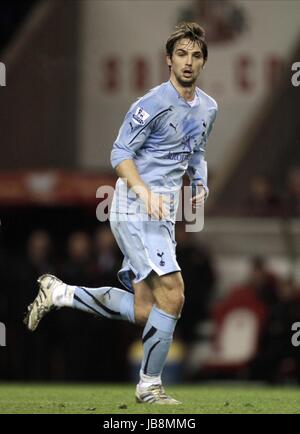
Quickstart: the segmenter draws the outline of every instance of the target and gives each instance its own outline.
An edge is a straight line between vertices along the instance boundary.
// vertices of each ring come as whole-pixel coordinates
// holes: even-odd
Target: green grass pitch
[[[166,388],[167,392],[184,403],[179,406],[167,406],[136,404],[134,397],[134,385],[109,385],[97,384],[93,385],[67,384],[0,384],[0,414],[9,413],[47,413],[54,414],[61,413],[70,414],[75,413],[98,414],[183,414],[252,413],[300,413],[300,388],[294,387],[270,387],[242,384],[237,385],[227,384],[202,384],[191,386],[172,386]]]

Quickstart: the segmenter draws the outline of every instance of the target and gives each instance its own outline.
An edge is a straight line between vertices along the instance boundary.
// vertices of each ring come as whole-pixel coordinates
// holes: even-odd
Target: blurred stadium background
[[[130,103],[150,88],[168,79],[168,70],[164,62],[164,44],[173,27],[181,20],[196,20],[206,29],[210,56],[199,86],[219,102],[219,115],[207,149],[210,195],[205,212],[205,229],[199,234],[187,234],[179,223],[177,228],[178,256],[186,283],[186,303],[177,331],[165,374],[169,383],[210,379],[260,380],[264,382],[298,384],[300,380],[300,349],[291,345],[292,324],[300,320],[300,118],[300,89],[291,84],[291,65],[300,59],[299,1],[248,0],[115,0],[109,1],[25,0],[2,2],[0,12],[0,61],[6,65],[6,86],[0,86],[0,216],[1,220],[0,235],[0,321],[6,325],[6,347],[0,347],[0,380],[125,382],[134,380],[140,358],[140,347],[136,344],[142,330],[124,322],[100,321],[79,311],[63,310],[49,314],[36,333],[30,334],[22,323],[23,313],[36,294],[35,279],[43,272],[52,272],[71,284],[90,286],[118,285],[116,273],[122,258],[107,225],[96,219],[97,188],[102,185],[113,185],[116,179],[109,162],[111,146]]]

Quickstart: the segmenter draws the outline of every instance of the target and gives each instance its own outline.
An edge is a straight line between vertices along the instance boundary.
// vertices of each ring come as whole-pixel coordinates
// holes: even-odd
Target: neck
[[[171,75],[170,80],[172,84],[180,95],[182,97],[186,100],[188,101],[192,101],[194,99],[195,95],[195,93],[196,83],[193,84],[187,87],[183,86],[177,81],[175,77]]]

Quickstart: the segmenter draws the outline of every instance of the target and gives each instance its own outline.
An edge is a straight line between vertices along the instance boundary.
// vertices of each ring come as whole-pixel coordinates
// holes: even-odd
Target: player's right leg
[[[145,326],[142,339],[143,345],[144,355],[140,372],[140,381],[136,388],[136,398],[138,402],[175,405],[181,403],[166,394],[162,385],[161,376],[173,337],[174,330],[182,309],[184,301],[184,286],[181,274],[180,272],[174,272],[165,275],[159,276],[153,272],[147,279],[147,283],[151,289],[155,302],[152,308]]]

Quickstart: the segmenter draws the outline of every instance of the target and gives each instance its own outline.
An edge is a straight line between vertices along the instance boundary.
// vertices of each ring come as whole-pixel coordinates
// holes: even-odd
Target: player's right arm
[[[130,160],[124,160],[115,168],[117,175],[127,182],[127,186],[142,200],[145,205],[148,215],[149,215],[157,219],[164,219],[167,215],[163,200],[163,196],[155,193],[151,191],[141,178],[139,174],[136,166],[133,160],[129,159]]]
[[[117,138],[113,146],[111,157],[111,163],[118,176],[127,182],[128,188],[132,189],[143,202],[149,215],[160,219],[166,217],[167,213],[163,201],[163,197],[151,191],[149,187],[144,183],[139,174],[134,160],[136,156],[136,152],[142,147],[155,125],[154,121],[160,115],[160,111],[156,109],[151,101],[142,99],[133,105],[128,112],[121,127]]]

